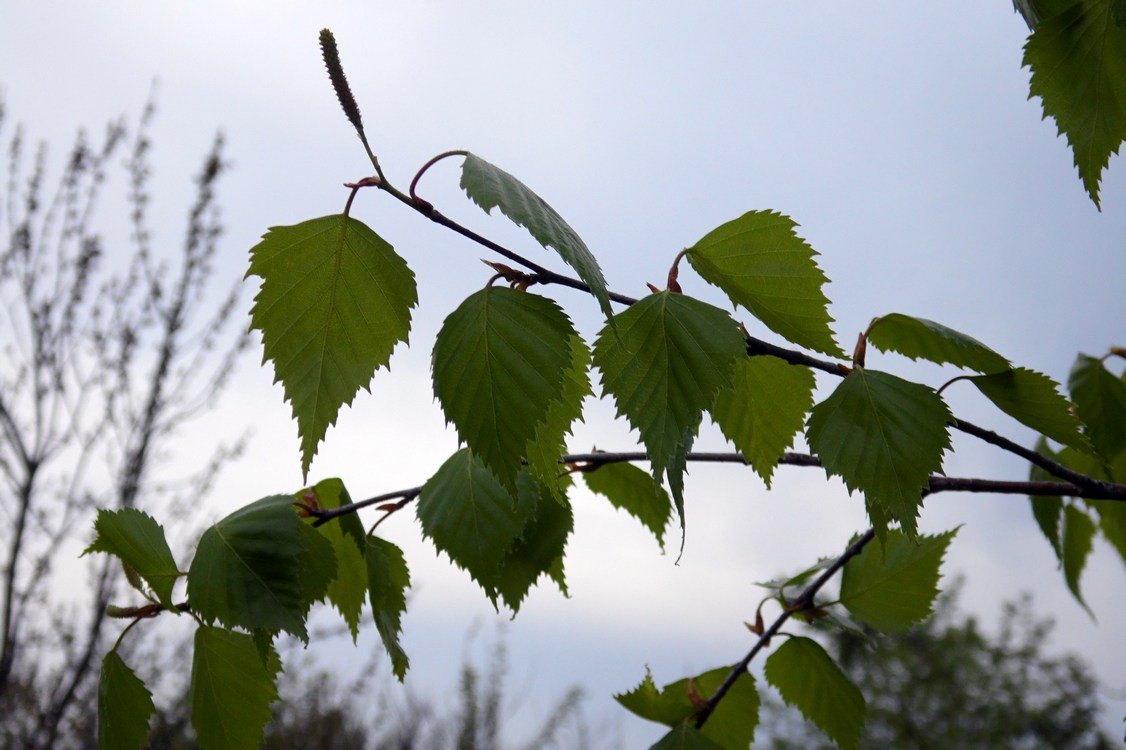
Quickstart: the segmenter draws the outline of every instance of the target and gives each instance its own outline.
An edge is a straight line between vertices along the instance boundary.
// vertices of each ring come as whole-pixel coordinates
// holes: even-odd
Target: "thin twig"
[[[792,615],[812,606],[815,595],[849,560],[858,555],[875,536],[875,529],[870,529],[848,547],[841,556],[802,591],[799,595],[762,634],[744,658],[734,667],[713,695],[705,702],[696,713],[696,728],[702,727],[719,703],[739,678],[745,673],[751,661],[769,642]]]

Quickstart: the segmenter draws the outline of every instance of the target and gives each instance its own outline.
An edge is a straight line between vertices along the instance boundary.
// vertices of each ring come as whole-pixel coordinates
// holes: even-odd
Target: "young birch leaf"
[[[806,637],[790,637],[767,659],[765,667],[766,680],[777,689],[786,703],[799,709],[804,716],[818,726],[843,750],[850,750],[856,747],[863,727],[866,713],[866,703],[861,693],[817,642]]]
[[[409,667],[409,659],[399,641],[402,628],[401,618],[407,607],[406,592],[410,585],[410,575],[402,550],[395,545],[372,534],[366,538],[366,570],[374,620],[382,641],[391,659],[393,671],[401,683]]]
[[[643,470],[627,462],[600,465],[597,469],[582,473],[583,479],[590,490],[607,498],[614,507],[629,513],[653,533],[662,550],[664,549],[664,536],[672,511],[672,503],[662,484]]]
[[[367,594],[368,578],[364,560],[365,532],[355,513],[339,517],[316,528],[318,532],[328,539],[337,565],[336,575],[329,581],[326,594],[329,600],[345,620],[355,642],[357,637],[362,609]],[[296,502],[315,505],[323,510],[332,510],[352,502],[341,480],[336,477],[319,482],[295,495]]]
[[[496,592],[515,616],[528,592],[543,574],[547,574],[554,579],[563,594],[568,594],[561,566],[556,577],[552,571],[557,562],[563,559],[566,543],[573,529],[573,512],[565,497],[561,500],[553,496],[548,487],[527,472],[522,472],[517,483],[521,505],[529,504],[533,507],[532,516],[501,564],[495,582]]]
[[[970,381],[997,407],[1018,421],[1049,438],[1082,451],[1090,451],[1090,445],[1079,429],[1079,422],[1071,411],[1071,404],[1057,391],[1058,385],[1046,375],[1024,368],[1016,368],[1005,372],[969,377]]]
[[[1093,547],[1093,540],[1096,528],[1090,517],[1073,504],[1064,507],[1064,519],[1062,535],[1063,571],[1067,584],[1077,601],[1093,616],[1093,614],[1083,598],[1080,589],[1080,577]]]
[[[1099,527],[1106,539],[1118,553],[1124,562],[1126,562],[1126,503],[1109,500],[1088,501],[1088,505],[1095,510],[1099,518]]]
[[[913,541],[897,530],[890,530],[885,537],[870,544],[859,555],[848,562],[842,572],[840,601],[852,615],[877,630],[892,633],[905,631],[931,614],[933,603],[938,594],[939,569],[948,546],[957,530],[935,536],[921,535]]]
[[[944,401],[932,389],[882,372],[857,368],[846,377],[829,397],[811,410],[807,427],[807,437],[812,448],[818,454],[827,473],[841,477],[850,491],[864,491],[873,525],[880,529],[888,516],[899,523],[910,539],[915,537],[922,490],[927,487],[930,474],[941,471],[943,451],[950,446],[946,424],[952,417]]]
[[[592,393],[588,373],[590,353],[584,341],[577,335],[571,337],[570,346],[572,359],[570,368],[565,372],[562,395],[560,399],[551,403],[544,420],[537,428],[534,438],[529,441],[525,449],[528,470],[547,485],[553,495],[562,503],[566,503],[565,491],[569,482],[559,475],[562,470],[560,460],[566,449],[565,438],[574,422],[581,419],[583,400]]]
[[[594,361],[602,373],[602,388],[615,398],[619,415],[624,415],[640,433],[656,477],[667,475],[680,511],[680,495],[684,458],[704,410],[713,404],[718,390],[731,385],[736,360],[745,356],[745,344],[736,325],[726,312],[693,298],[667,291],[647,296],[615,317],[617,333],[608,326],[601,331],[594,347]]]
[[[535,438],[538,426],[545,422],[552,404],[564,399],[565,381],[573,362],[570,344],[577,337],[568,318],[554,302],[538,295],[503,287],[488,287],[468,297],[443,323],[434,347],[432,361],[434,388],[447,419],[455,425],[460,437],[506,487],[513,489],[528,442]]]
[[[502,213],[519,226],[523,226],[545,249],[554,249],[576,272],[598,301],[605,316],[609,319],[613,314],[610,303],[605,279],[596,259],[578,235],[551,206],[516,178],[473,154],[468,154],[463,164],[460,184],[470,199],[488,213],[498,206]]]
[[[632,691],[614,696],[618,703],[639,717],[672,727],[690,724],[699,709],[699,701],[705,700],[715,693],[731,671],[731,667],[721,667],[688,679],[681,679],[658,690],[648,671],[642,683]],[[699,732],[710,741],[727,750],[747,748],[753,741],[755,729],[758,723],[760,702],[753,675],[745,673],[735,683]]]
[[[1058,13],[1043,18],[1025,45],[1023,64],[1031,69],[1030,96],[1041,97],[1045,118],[1051,115],[1056,121],[1059,133],[1065,135],[1073,151],[1075,166],[1092,201],[1099,207],[1099,185],[1103,171],[1126,137],[1126,29],[1115,21],[1113,10],[1118,0],[1076,0]]]
[[[814,259],[817,254],[807,242],[795,233],[796,223],[787,216],[773,211],[752,211],[715,229],[690,248],[687,257],[693,268],[707,281],[721,288],[734,304],[743,306],[768,327],[792,342],[833,356],[843,357],[844,353],[834,340],[827,307],[829,301],[821,289],[828,280]]]
[[[412,308],[418,303],[414,274],[386,241],[357,219],[333,214],[296,225],[271,228],[252,252],[248,274],[262,277],[262,284],[251,313],[251,326],[263,332],[264,360],[274,361],[275,381],[281,381],[297,422],[301,441],[303,473],[307,473],[318,446],[343,404],[350,404],[360,388],[367,388],[377,368],[387,365],[396,343],[407,340]]]
[[[103,658],[98,688],[98,742],[100,750],[136,750],[145,745],[148,738],[150,717],[156,712],[151,693],[144,684],[124,662],[116,650],[112,650]]]
[[[501,565],[534,513],[534,506],[519,502],[500,483],[480,459],[468,449],[461,449],[445,462],[423,487],[415,510],[425,535],[458,566],[466,570],[482,587],[493,601],[497,598],[496,581]]]
[[[192,724],[202,750],[247,750],[260,747],[266,725],[271,717],[270,704],[279,698],[274,680],[281,667],[276,653],[271,650],[268,664],[264,664],[250,635],[202,625],[196,632],[189,698]]]
[[[650,746],[650,750],[729,750],[725,746],[719,745],[709,739],[699,730],[692,726],[682,725],[671,730],[656,743]]]
[[[163,528],[152,517],[141,511],[129,507],[117,511],[99,510],[94,524],[96,535],[94,540],[82,554],[102,552],[117,556],[127,568],[133,571],[146,581],[158,598],[160,604],[170,611],[177,612],[172,599],[173,586],[180,573],[167,543]]]
[[[188,574],[188,596],[193,610],[206,621],[218,621],[227,626],[251,629],[284,630],[302,638],[306,636],[300,558],[307,541],[302,539],[301,522],[292,506],[293,495],[279,495],[261,499],[229,515],[208,529],[201,538]]]
[[[1086,428],[1086,433],[1101,457],[1108,462],[1113,462],[1118,455],[1126,450],[1126,383],[1108,371],[1101,360],[1080,354],[1069,375],[1068,388],[1080,419]]]
[[[940,364],[949,364],[987,374],[1011,369],[1011,362],[974,338],[927,319],[892,313],[878,318],[869,328],[868,341],[881,351],[894,351],[913,360],[920,358]]]
[[[1032,495],[1030,499],[1031,508],[1038,526],[1049,543],[1061,565],[1063,556],[1061,536],[1064,502],[1061,496],[1042,496]],[[1042,468],[1034,464],[1030,464],[1029,481],[1048,481],[1056,479]],[[1061,458],[1051,449],[1045,437],[1040,436],[1035,446],[1036,451],[1058,462]]]
[[[336,578],[338,571],[338,564],[331,542],[319,528],[313,527],[310,522],[301,523],[298,529],[302,550],[298,557],[299,575],[303,613],[306,617],[314,604],[326,598],[331,582]]]
[[[720,391],[711,410],[711,416],[723,433],[740,451],[769,488],[774,469],[804,423],[806,414],[813,404],[814,375],[808,367],[791,365],[771,355],[741,358],[737,363],[732,388]]]

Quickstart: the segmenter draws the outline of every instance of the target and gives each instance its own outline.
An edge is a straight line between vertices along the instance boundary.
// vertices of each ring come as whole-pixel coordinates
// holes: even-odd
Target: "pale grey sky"
[[[614,290],[637,296],[663,279],[674,254],[717,225],[752,209],[774,208],[792,216],[821,257],[840,341],[847,349],[873,316],[895,311],[928,317],[973,335],[1016,362],[1065,380],[1076,351],[1098,354],[1123,341],[1126,215],[1126,169],[1113,158],[1102,188],[1102,214],[1088,201],[1053,122],[1043,121],[1019,61],[1026,28],[1007,0],[939,3],[593,2],[367,2],[21,3],[0,1],[0,82],[10,114],[34,134],[62,144],[79,125],[97,131],[110,116],[139,110],[154,78],[160,79],[154,214],[169,241],[177,239],[191,175],[215,130],[224,130],[234,167],[220,193],[227,227],[224,274],[243,274],[248,250],[267,227],[339,211],[347,194],[339,185],[371,171],[327,84],[316,40],[321,27],[333,28],[371,139],[390,178],[403,186],[427,157],[449,148],[468,148],[524,180],[566,217],[597,255]],[[863,525],[862,501],[813,470],[781,469],[771,493],[746,469],[692,467],[687,488],[688,539],[679,567],[638,525],[585,492],[575,492],[576,529],[568,548],[569,601],[547,586],[534,591],[510,629],[514,673],[528,679],[544,704],[576,680],[589,688],[588,712],[614,714],[609,694],[633,687],[650,664],[658,684],[739,659],[751,642],[743,626],[761,596],[751,584],[840,550]],[[327,436],[311,478],[340,475],[357,498],[422,483],[456,446],[430,396],[429,351],[440,320],[486,279],[480,250],[375,194],[361,196],[353,213],[386,237],[417,271],[421,298],[411,339]],[[992,624],[1002,600],[1032,589],[1039,611],[1058,617],[1055,646],[1076,650],[1095,665],[1106,687],[1107,727],[1118,732],[1126,709],[1125,568],[1100,546],[1082,583],[1098,625],[1073,602],[1022,498],[939,496],[929,500],[920,525],[929,533],[965,524],[950,550],[948,570],[969,575],[965,603]],[[492,610],[473,582],[421,541],[412,516],[381,526],[406,551],[417,589],[403,628],[418,683],[450,685],[466,627]],[[254,423],[257,435],[244,461],[220,483],[216,511],[300,486],[296,431],[280,393],[252,355],[217,416],[192,431],[193,440],[233,424]],[[444,211],[548,264],[552,258],[503,219],[487,217],[460,196],[453,162],[431,171],[420,190]],[[947,473],[1022,479],[1027,467],[994,449],[957,437]],[[593,402],[571,446],[630,449],[636,443],[606,402]],[[985,408],[981,397],[954,390],[954,412],[1030,443],[1029,432]],[[596,304],[573,292],[551,290],[590,338],[598,328]],[[870,355],[869,364],[937,384],[943,376],[890,355]],[[628,748],[659,737],[660,729],[623,718]],[[720,296],[688,273],[684,290],[723,304]],[[701,436],[700,447],[721,449],[713,430]]]

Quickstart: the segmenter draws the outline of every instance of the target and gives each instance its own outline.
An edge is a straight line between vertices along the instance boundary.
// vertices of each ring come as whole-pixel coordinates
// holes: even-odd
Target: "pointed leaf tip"
[[[406,342],[417,297],[414,274],[391,246],[363,223],[343,214],[312,219],[297,225],[272,228],[252,250],[248,274],[263,278],[251,312],[251,327],[262,331],[265,360],[273,360],[276,379],[282,382],[286,399],[291,403],[301,439],[302,469],[306,476],[318,446],[342,405],[350,404],[361,387],[367,387],[377,369],[387,365],[395,345]]]
[[[789,217],[773,211],[752,211],[715,229],[696,243],[687,253],[690,264],[706,281],[721,288],[735,305],[743,306],[769,328],[794,343],[833,356],[844,357],[830,327],[832,320],[827,311],[829,301],[821,289],[829,281],[815,261],[816,251],[796,233],[797,224]]]

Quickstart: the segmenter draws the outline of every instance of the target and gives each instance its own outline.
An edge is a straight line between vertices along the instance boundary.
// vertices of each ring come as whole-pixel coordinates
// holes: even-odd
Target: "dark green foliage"
[[[876,647],[850,634],[837,631],[830,636],[829,649],[847,676],[859,687],[867,702],[867,719],[857,747],[865,749],[942,750],[949,748],[1055,750],[1109,750],[1116,745],[1098,729],[1098,691],[1089,667],[1073,656],[1051,656],[1045,650],[1052,624],[1033,613],[1030,596],[1003,606],[998,631],[956,612],[956,593],[940,597],[936,615],[911,630],[891,636],[868,632]],[[771,701],[764,708],[762,735],[772,737],[766,746],[779,750],[827,750],[835,745]]]

